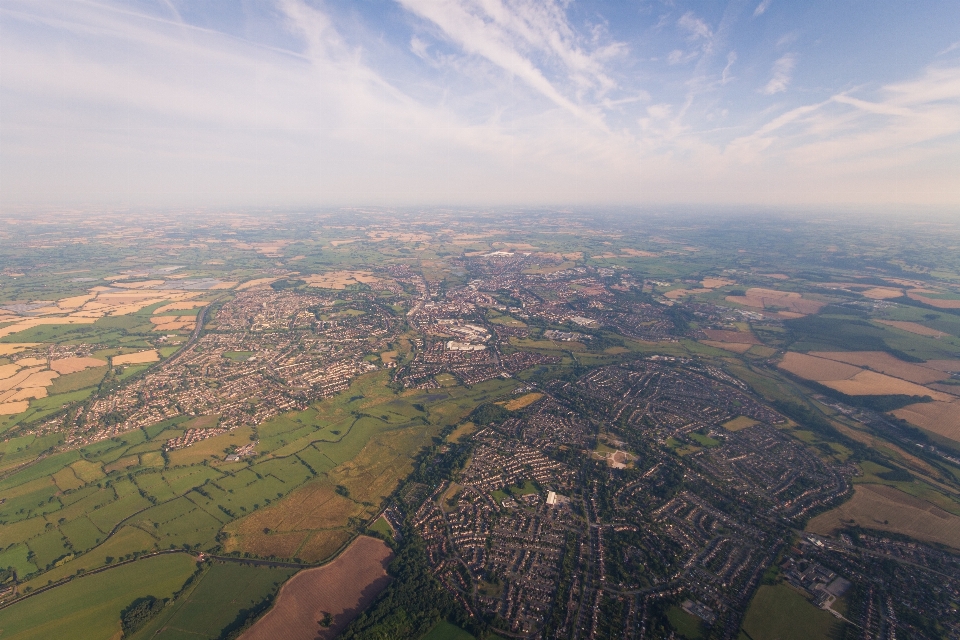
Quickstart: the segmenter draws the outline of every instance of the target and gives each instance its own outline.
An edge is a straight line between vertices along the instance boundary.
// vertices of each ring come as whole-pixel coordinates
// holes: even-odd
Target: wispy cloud
[[[796,64],[797,56],[793,53],[788,53],[775,61],[772,70],[772,76],[762,90],[763,94],[770,95],[785,92],[791,81],[793,70]]]
[[[767,10],[771,4],[772,0],[762,0],[757,6],[754,11],[753,14],[754,17],[758,17],[764,14]]]
[[[558,106],[594,126],[603,126],[601,116],[577,98],[585,92],[600,99],[617,85],[604,69],[604,61],[624,53],[624,45],[613,41],[596,47],[597,33],[593,33],[590,42],[576,33],[567,20],[563,5],[553,0],[483,0],[397,0],[402,6],[437,27],[442,35],[469,54],[480,56],[516,77]],[[563,72],[551,80],[536,58],[544,58]],[[572,95],[566,93],[564,87],[570,87]]]
[[[960,156],[960,68],[944,38],[939,64],[879,85],[869,77],[850,75],[834,86],[806,69],[797,75],[804,38],[758,44],[737,39],[745,6],[731,4],[720,20],[690,11],[684,0],[666,16],[651,14],[647,27],[655,46],[641,37],[629,47],[610,35],[602,18],[591,19],[567,0],[395,0],[404,19],[360,28],[314,0],[277,0],[257,7],[256,28],[215,29],[216,19],[191,25],[195,15],[173,0],[135,6],[116,0],[37,3],[30,0],[2,0],[0,50],[0,203],[113,202],[168,204],[634,203],[673,202],[837,202],[895,197],[957,203],[955,167]],[[240,17],[228,2],[224,24]],[[377,16],[357,14],[350,19],[376,21]],[[756,69],[770,69],[770,76],[756,79]]]

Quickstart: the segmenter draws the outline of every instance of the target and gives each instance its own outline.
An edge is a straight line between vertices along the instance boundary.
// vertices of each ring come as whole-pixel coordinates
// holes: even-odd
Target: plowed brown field
[[[375,538],[360,536],[334,561],[322,567],[302,571],[289,580],[281,589],[271,610],[241,636],[241,640],[325,640],[335,638],[357,614],[364,609],[390,581],[385,569],[394,555],[385,543]],[[331,624],[325,627],[320,624],[327,614],[332,618]]]

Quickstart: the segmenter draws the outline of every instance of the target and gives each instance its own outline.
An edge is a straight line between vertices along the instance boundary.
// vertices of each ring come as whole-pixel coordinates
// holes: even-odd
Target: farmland
[[[386,567],[392,557],[391,551],[383,542],[373,538],[363,536],[356,539],[337,559],[322,567],[306,570],[298,574],[283,586],[272,609],[242,636],[243,640],[270,640],[281,637],[293,640],[314,640],[318,638],[333,638],[365,607],[388,582]]]
[[[358,630],[406,640],[514,637],[738,637],[830,636],[834,619],[785,582],[783,564],[812,557],[856,585],[841,605],[854,624],[864,626],[892,593],[902,637],[934,637],[915,622],[924,615],[960,629],[960,620],[922,571],[930,557],[947,577],[960,523],[959,316],[951,309],[960,275],[944,247],[950,234],[911,228],[904,233],[938,269],[919,271],[896,257],[899,239],[845,227],[852,244],[823,254],[823,230],[793,219],[790,233],[751,220],[704,226],[567,217],[562,225],[518,215],[460,220],[399,212],[393,221],[351,211],[345,224],[334,214],[277,215],[270,223],[243,213],[204,223],[162,216],[140,229],[109,216],[96,220],[102,237],[68,216],[20,242],[0,243],[0,604],[2,637],[38,637],[83,622],[108,639],[120,630],[120,613],[138,597],[172,598],[130,638],[330,636]],[[373,601],[393,551],[400,560],[382,600]],[[40,250],[58,234],[85,242]],[[81,592],[84,584],[104,593],[103,603]],[[897,568],[889,576],[871,558]],[[935,587],[953,594],[950,577]],[[389,548],[363,532],[390,539]],[[368,616],[347,620],[369,604]]]
[[[854,523],[865,528],[900,533],[922,540],[947,545],[960,550],[960,517],[949,513],[926,501],[915,498],[896,489],[880,485],[858,485],[851,500],[838,507],[811,520],[807,527],[812,532],[828,534],[837,529]]]
[[[159,598],[169,597],[181,588],[195,570],[194,560],[185,554],[174,554],[147,559],[95,575],[77,579],[58,589],[33,597],[14,607],[0,610],[0,626],[4,637],[22,640],[71,637],[80,640],[99,640],[112,637],[120,631],[120,611],[137,598],[149,595]]]

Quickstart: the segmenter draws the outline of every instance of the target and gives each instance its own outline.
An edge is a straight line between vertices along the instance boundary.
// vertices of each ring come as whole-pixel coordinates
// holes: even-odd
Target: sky
[[[615,206],[705,205],[718,206],[933,208],[960,214],[960,3],[955,0],[748,0],[724,2],[673,0],[125,0],[0,0],[0,211],[36,207]]]

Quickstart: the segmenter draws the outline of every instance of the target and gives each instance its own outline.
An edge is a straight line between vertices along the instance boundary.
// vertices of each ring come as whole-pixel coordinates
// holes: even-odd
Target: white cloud
[[[785,92],[792,79],[792,73],[796,63],[797,56],[793,53],[789,53],[776,60],[773,66],[771,78],[762,90],[763,94],[770,95]]]
[[[466,53],[484,58],[522,81],[558,106],[593,126],[604,127],[598,113],[580,102],[578,96],[586,92],[600,98],[617,85],[604,70],[604,61],[625,52],[624,44],[614,42],[588,50],[586,39],[579,37],[567,20],[562,3],[551,0],[397,0],[402,6],[437,27],[443,36],[463,49]],[[561,66],[565,73],[552,80],[536,61],[535,57],[543,57]],[[598,37],[595,31],[588,40],[594,41]],[[571,96],[566,90],[568,86],[573,91]]]
[[[329,14],[302,0],[276,0],[282,37],[266,38],[270,46],[183,23],[162,4],[151,15],[133,12],[124,4],[3,2],[0,47],[0,203],[124,203],[157,205],[514,204],[880,202],[887,198],[960,204],[954,172],[960,157],[960,67],[943,63],[876,90],[845,90],[786,107],[763,99],[756,109],[737,104],[738,96],[755,102],[754,86],[739,88],[732,73],[748,54],[729,50],[722,73],[704,50],[727,40],[722,25],[714,29],[693,14],[669,19],[673,38],[658,54],[622,66],[627,50],[591,26],[579,27],[566,18],[567,3],[526,0],[402,0],[415,27],[397,32],[388,62],[371,52],[377,43],[349,39]],[[764,92],[779,94],[790,86],[798,55],[790,52],[775,62]],[[700,60],[696,68],[667,67],[666,61]]]
[[[711,28],[704,21],[688,11],[678,21],[678,25],[687,32],[691,41],[698,41],[703,43],[701,45],[704,53],[711,53],[714,45],[714,34]]]
[[[767,10],[771,4],[772,0],[762,0],[757,6],[754,11],[753,16],[758,17],[764,14]]]
[[[727,56],[727,63],[722,72],[721,77],[721,84],[725,85],[733,79],[733,77],[729,75],[730,71],[734,64],[737,60],[737,55],[735,51],[730,51]]]

